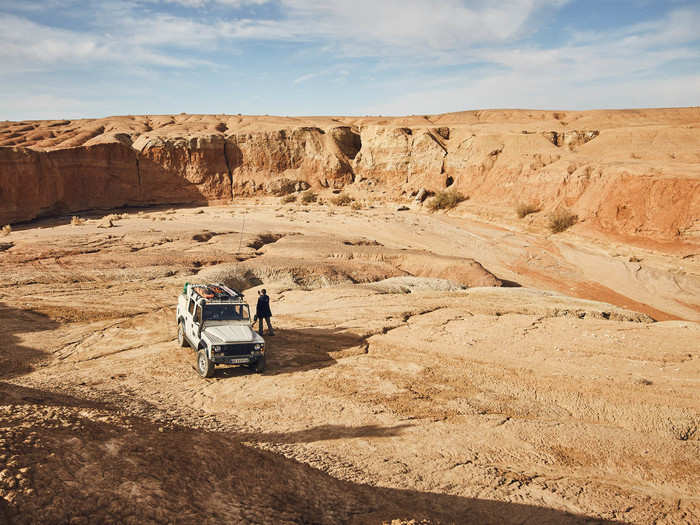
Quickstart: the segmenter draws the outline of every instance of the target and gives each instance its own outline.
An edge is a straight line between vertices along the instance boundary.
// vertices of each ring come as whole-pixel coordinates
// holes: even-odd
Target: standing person
[[[263,335],[263,319],[266,321],[268,329],[268,335],[275,335],[270,320],[271,316],[272,316],[269,303],[270,299],[266,292],[266,289],[262,289],[259,293],[256,309],[256,314],[259,325],[259,334]]]

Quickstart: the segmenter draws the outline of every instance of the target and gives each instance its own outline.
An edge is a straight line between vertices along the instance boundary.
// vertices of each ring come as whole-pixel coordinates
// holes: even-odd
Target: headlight
[[[257,344],[254,347],[256,351],[264,351],[264,345],[259,343]]]
[[[216,345],[212,347],[213,351],[218,352],[220,352],[222,349],[222,347],[218,345]]]

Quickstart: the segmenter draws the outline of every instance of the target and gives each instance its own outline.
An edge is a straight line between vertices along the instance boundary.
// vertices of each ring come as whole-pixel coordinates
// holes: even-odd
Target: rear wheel
[[[177,333],[178,340],[178,344],[182,347],[184,348],[188,346],[188,342],[185,336],[183,323],[182,322],[178,322],[178,335]]]
[[[214,374],[215,366],[209,359],[207,355],[206,350],[203,349],[198,351],[197,356],[197,370],[200,376],[207,378],[211,378]]]

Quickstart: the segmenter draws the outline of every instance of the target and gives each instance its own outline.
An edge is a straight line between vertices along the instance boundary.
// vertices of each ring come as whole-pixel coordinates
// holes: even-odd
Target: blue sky
[[[302,115],[419,114],[490,108],[576,109],[687,106],[700,105],[700,1],[675,0],[576,1],[570,0],[325,0],[0,0],[0,120],[94,117],[122,114],[202,113]]]

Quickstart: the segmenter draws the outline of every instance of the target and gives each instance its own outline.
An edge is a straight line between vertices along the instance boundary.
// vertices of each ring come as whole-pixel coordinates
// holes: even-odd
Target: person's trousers
[[[273,329],[271,325],[270,318],[271,317],[258,317],[259,328],[258,331],[262,336],[263,330],[263,319],[265,319],[268,329],[268,333],[273,333]]]

